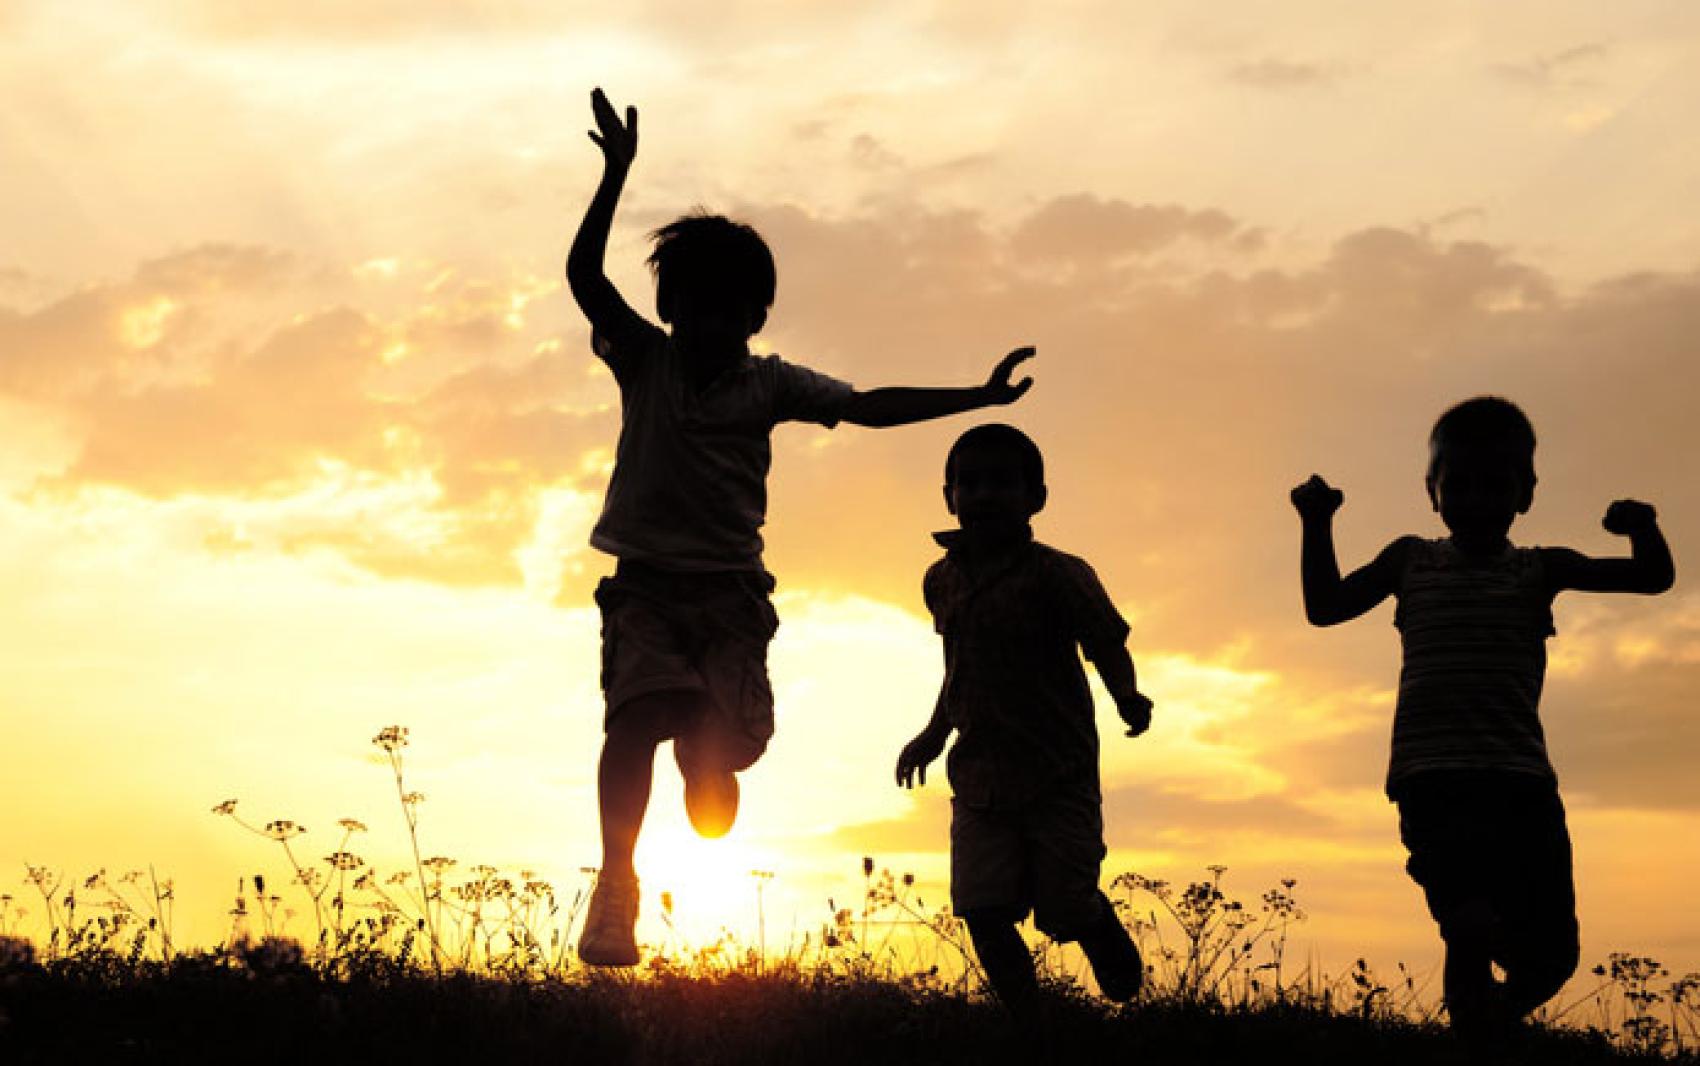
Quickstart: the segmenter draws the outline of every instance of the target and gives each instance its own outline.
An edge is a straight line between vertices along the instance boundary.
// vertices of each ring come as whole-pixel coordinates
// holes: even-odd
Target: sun
[[[634,858],[640,874],[642,897],[639,936],[648,943],[688,948],[708,945],[728,933],[741,944],[756,947],[764,921],[774,919],[773,870],[781,856],[771,850],[739,838],[736,829],[728,837],[710,840],[698,837],[684,820],[653,817],[645,827]]]
[[[650,944],[671,944],[677,947],[701,947],[729,932],[740,944],[755,945],[762,934],[763,921],[774,922],[780,900],[775,892],[774,869],[784,869],[785,856],[742,832],[747,826],[734,826],[730,834],[712,841],[697,835],[685,817],[675,784],[658,779],[635,857],[643,893],[637,935]]]

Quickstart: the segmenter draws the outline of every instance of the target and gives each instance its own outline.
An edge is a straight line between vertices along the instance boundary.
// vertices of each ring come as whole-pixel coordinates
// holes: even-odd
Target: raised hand
[[[899,787],[912,788],[917,784],[925,785],[927,766],[942,753],[947,738],[938,736],[928,730],[918,735],[902,749],[896,767],[896,780]]]
[[[587,134],[601,148],[608,164],[628,168],[635,158],[638,140],[638,116],[635,107],[628,106],[623,124],[613,106],[600,88],[595,88],[592,94],[593,113],[598,129]]]
[[[1033,380],[1030,376],[1012,384],[1011,379],[1015,367],[1034,356],[1037,350],[1030,345],[1012,351],[999,362],[992,372],[983,389],[987,403],[999,405],[1010,404],[1021,398],[1032,386]]]
[[[1656,527],[1656,512],[1653,506],[1639,501],[1625,499],[1616,501],[1610,505],[1602,521],[1603,528],[1614,534],[1627,536],[1648,528]]]
[[[1293,489],[1290,494],[1291,502],[1304,520],[1326,519],[1332,516],[1343,503],[1343,492],[1331,486],[1321,477],[1313,474],[1308,480]]]

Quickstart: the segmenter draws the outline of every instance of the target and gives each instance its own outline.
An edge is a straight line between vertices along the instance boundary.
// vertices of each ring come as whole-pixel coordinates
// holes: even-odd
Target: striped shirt
[[[1387,785],[1390,796],[1411,776],[1440,769],[1507,772],[1555,780],[1537,712],[1546,663],[1545,639],[1554,633],[1551,605],[1553,594],[1545,578],[1540,549],[1508,547],[1499,557],[1483,560],[1466,558],[1449,539],[1423,540],[1412,538],[1400,581],[1395,624],[1402,634],[1403,657]]]

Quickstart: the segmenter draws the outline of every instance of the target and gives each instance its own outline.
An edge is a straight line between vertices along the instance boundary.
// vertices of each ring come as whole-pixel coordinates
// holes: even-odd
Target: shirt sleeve
[[[1090,650],[1110,647],[1124,644],[1131,629],[1114,605],[1092,567],[1083,560],[1070,556],[1059,556],[1057,569],[1059,576],[1057,584],[1068,629],[1083,648]]]
[[[772,364],[774,375],[774,401],[773,414],[775,422],[792,421],[812,422],[831,428],[839,422],[854,392],[849,383],[773,356]]]
[[[666,333],[635,314],[629,321],[623,320],[605,329],[592,329],[592,348],[597,357],[607,366],[618,382],[623,383],[629,380],[636,366],[666,340]]]
[[[923,595],[925,603],[933,620],[935,632],[941,635],[945,634],[945,620],[942,607],[943,587],[942,562],[936,562],[928,569],[923,580]]]

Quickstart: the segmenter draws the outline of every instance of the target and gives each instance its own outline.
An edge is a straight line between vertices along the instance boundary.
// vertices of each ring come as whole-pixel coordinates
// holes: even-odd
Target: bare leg
[[[1443,977],[1444,993],[1453,1029],[1465,1035],[1478,1036],[1492,1034],[1505,1020],[1504,991],[1492,972],[1493,914],[1487,900],[1470,900],[1460,905],[1442,926],[1446,949]]]
[[[650,797],[656,748],[675,733],[681,710],[678,694],[662,693],[630,701],[609,723],[598,767],[599,802],[603,851],[603,877],[634,878],[633,854]]]
[[[1012,921],[990,915],[964,915],[979,960],[995,992],[1013,1014],[1022,1019],[1030,1018],[1037,1008],[1037,982],[1031,954]]]
[[[1144,970],[1143,961],[1127,930],[1122,924],[1111,902],[1100,893],[1102,907],[1095,922],[1079,936],[1078,942],[1091,964],[1103,996],[1117,1002],[1129,1002],[1137,996],[1143,984]]]
[[[1556,995],[1576,970],[1579,954],[1574,923],[1565,923],[1551,937],[1528,950],[1511,952],[1502,962],[1506,972],[1505,990],[1508,1008],[1514,1016],[1520,1018],[1530,1013]]]

